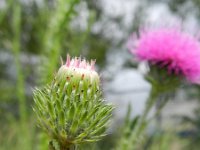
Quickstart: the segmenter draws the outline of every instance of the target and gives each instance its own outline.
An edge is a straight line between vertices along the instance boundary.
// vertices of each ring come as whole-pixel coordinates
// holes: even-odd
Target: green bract
[[[51,139],[56,141],[60,146],[65,148],[85,142],[91,142],[99,140],[105,133],[109,119],[110,119],[113,108],[111,105],[107,105],[102,98],[102,94],[100,90],[99,83],[99,77],[97,73],[92,69],[92,65],[77,59],[72,59],[70,63],[62,66],[61,67],[50,85],[47,85],[43,88],[34,90],[34,97],[35,105],[34,110],[37,115],[39,126],[47,132]],[[79,61],[78,65],[73,62]]]

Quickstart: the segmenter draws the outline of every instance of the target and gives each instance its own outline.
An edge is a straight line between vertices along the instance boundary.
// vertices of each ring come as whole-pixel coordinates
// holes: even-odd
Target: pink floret
[[[161,65],[159,66],[163,66],[167,67],[168,71],[183,75],[188,80],[191,82],[195,83],[199,83],[200,79],[200,44],[198,40],[194,37],[190,35],[187,33],[183,33],[178,29],[152,29],[152,30],[140,32],[139,38],[130,39],[128,43],[129,45],[129,50],[140,60],[148,61],[150,63],[155,64],[159,63]]]
[[[84,59],[82,61],[81,57],[77,58],[77,57],[71,59],[69,54],[68,53],[66,61],[65,66],[69,68],[75,68],[86,69],[92,71],[96,70],[95,69],[95,60],[91,60],[91,62],[89,62]]]

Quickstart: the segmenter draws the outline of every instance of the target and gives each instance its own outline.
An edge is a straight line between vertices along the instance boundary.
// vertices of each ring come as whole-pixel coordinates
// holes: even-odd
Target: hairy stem
[[[156,88],[152,87],[152,89],[150,93],[149,99],[147,101],[145,109],[136,126],[134,130],[132,136],[131,134],[130,141],[136,144],[130,144],[131,147],[128,147],[128,150],[132,150],[136,148],[132,147],[137,145],[137,140],[139,137],[143,132],[145,128],[146,122],[146,121],[148,114],[154,105],[157,99],[159,93],[157,92]]]

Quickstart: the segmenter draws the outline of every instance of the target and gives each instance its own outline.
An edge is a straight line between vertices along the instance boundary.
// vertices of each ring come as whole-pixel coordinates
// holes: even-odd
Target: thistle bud
[[[62,65],[56,74],[54,79],[50,85],[46,85],[43,89],[34,89],[34,97],[35,105],[34,110],[37,116],[39,126],[47,132],[50,137],[52,141],[56,141],[60,147],[60,149],[68,149],[72,146],[82,143],[89,142],[93,142],[101,139],[105,135],[105,131],[113,109],[113,107],[104,103],[100,89],[100,82],[98,73],[94,70],[95,61],[89,62],[80,58],[76,58],[70,59],[70,56],[68,54],[66,64]]]

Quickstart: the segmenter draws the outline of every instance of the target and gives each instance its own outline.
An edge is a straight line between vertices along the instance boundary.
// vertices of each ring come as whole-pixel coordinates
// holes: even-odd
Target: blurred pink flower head
[[[187,33],[183,33],[180,29],[174,28],[162,28],[156,29],[144,30],[140,32],[139,37],[133,36],[129,39],[128,43],[128,47],[131,53],[136,56],[139,60],[146,61],[152,65],[157,65],[160,67],[165,67],[169,73],[173,73],[177,75],[182,75],[188,80],[193,83],[200,83],[200,44],[197,38],[192,36]]]

